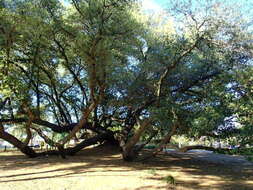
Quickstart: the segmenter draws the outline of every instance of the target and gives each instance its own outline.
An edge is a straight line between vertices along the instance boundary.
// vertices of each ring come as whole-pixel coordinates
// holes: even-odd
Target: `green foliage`
[[[166,176],[163,178],[163,182],[164,181],[169,184],[176,185],[176,181],[174,177],[170,175]]]
[[[171,2],[169,13],[165,13],[151,17],[142,13],[135,0],[116,1],[112,0],[104,0],[68,1],[69,5],[65,6],[58,0],[25,0],[8,1],[1,1],[0,20],[0,99],[11,98],[11,104],[0,111],[1,118],[22,117],[29,118],[24,111],[24,104],[39,118],[55,123],[61,126],[77,122],[82,118],[85,109],[94,101],[99,102],[95,113],[90,114],[88,120],[108,129],[116,133],[123,130],[133,123],[126,137],[132,137],[137,128],[134,115],[128,114],[141,107],[148,102],[155,100],[142,109],[138,117],[143,118],[153,117],[152,130],[143,131],[142,139],[146,140],[154,131],[158,131],[156,137],[161,139],[165,135],[172,131],[174,124],[180,125],[175,133],[179,135],[185,134],[191,137],[198,137],[211,134],[215,131],[219,131],[219,126],[226,125],[225,119],[234,116],[240,124],[240,130],[226,132],[220,131],[219,138],[229,138],[233,135],[239,143],[246,144],[252,141],[253,127],[252,115],[253,99],[252,78],[253,74],[252,63],[252,34],[248,23],[241,14],[226,4],[219,4],[215,1],[205,1],[198,5],[184,1]],[[57,141],[67,135],[63,134],[55,137]],[[172,6],[176,3],[176,8]]]
[[[226,150],[217,150],[217,153],[227,154],[234,155],[234,154],[241,155],[245,155],[246,157],[249,156],[253,155],[253,148],[234,148],[236,149]]]
[[[176,185],[176,181],[174,177],[170,175],[166,175],[168,176],[162,177],[162,181],[166,182],[167,184]],[[158,174],[156,169],[151,169],[147,171],[149,172],[148,173],[153,176],[159,176],[159,172]]]

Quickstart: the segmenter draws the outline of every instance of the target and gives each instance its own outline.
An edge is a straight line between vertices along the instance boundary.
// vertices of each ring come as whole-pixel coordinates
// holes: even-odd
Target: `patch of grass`
[[[173,176],[169,175],[167,176],[165,176],[162,180],[166,182],[168,184],[170,184],[175,185],[176,183],[175,178]]]
[[[169,175],[168,175],[164,177],[163,178],[162,176],[158,174],[156,169],[151,169],[147,171],[149,172],[148,173],[154,176],[158,176],[161,177],[160,179],[168,184],[175,185],[176,183],[175,178],[173,176]]]
[[[151,169],[147,171],[149,172],[148,173],[152,175],[157,175],[157,170],[155,169]]]

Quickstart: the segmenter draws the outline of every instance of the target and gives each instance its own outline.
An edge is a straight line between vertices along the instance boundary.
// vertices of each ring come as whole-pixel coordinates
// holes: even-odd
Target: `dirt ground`
[[[28,159],[17,152],[5,152],[0,153],[0,190],[94,190],[153,190],[157,189],[161,190],[170,189],[181,190],[196,189],[203,190],[207,189],[214,190],[253,190],[253,165],[241,165],[239,163],[232,165],[210,162],[206,160],[201,160],[187,154],[177,154],[173,153],[167,154],[161,154],[157,157],[144,162],[132,163],[123,162],[120,153],[109,147],[99,147],[85,150],[73,157],[69,157],[65,160],[58,157],[43,157],[32,159]],[[163,179],[167,176],[173,176],[176,184],[174,185],[168,183]]]

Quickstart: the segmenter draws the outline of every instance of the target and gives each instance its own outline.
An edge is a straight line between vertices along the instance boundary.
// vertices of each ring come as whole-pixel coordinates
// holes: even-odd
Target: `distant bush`
[[[247,155],[253,155],[253,148],[234,148],[236,149],[226,150],[218,150],[215,152],[223,154],[227,154],[234,155],[232,154]]]

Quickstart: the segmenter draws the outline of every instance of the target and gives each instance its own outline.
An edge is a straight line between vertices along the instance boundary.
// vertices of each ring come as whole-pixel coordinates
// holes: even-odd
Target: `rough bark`
[[[151,122],[151,119],[148,119],[141,123],[139,121],[139,127],[136,131],[133,137],[129,139],[127,143],[121,148],[123,148],[123,152],[122,155],[124,160],[127,161],[133,161],[136,156],[137,152],[134,148],[135,146],[138,142],[140,138],[143,133],[147,128]]]

